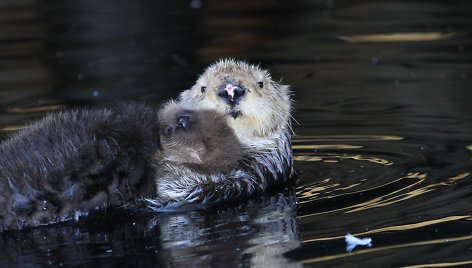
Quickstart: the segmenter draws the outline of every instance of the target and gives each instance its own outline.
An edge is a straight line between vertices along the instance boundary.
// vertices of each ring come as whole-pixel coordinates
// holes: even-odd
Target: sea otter
[[[169,188],[169,180],[181,179],[178,172],[185,171],[206,176],[214,174],[226,173],[238,167],[238,162],[241,158],[241,145],[221,113],[207,109],[201,110],[191,109],[181,103],[169,102],[159,112],[154,108],[143,104],[133,103],[105,109],[88,109],[68,111],[48,115],[41,120],[23,129],[5,141],[0,146],[0,221],[0,231],[4,229],[18,229],[69,220],[97,209],[120,206],[140,207],[142,200],[161,200],[165,202],[172,196],[180,192],[179,188]]]
[[[68,220],[94,209],[131,204],[144,199],[150,207],[157,210],[170,206],[177,206],[189,204],[209,204],[246,197],[291,180],[295,175],[291,145],[291,130],[290,125],[291,99],[288,87],[272,80],[268,72],[256,66],[232,60],[222,60],[209,67],[192,88],[182,93],[178,104],[172,103],[163,108],[158,116],[154,108],[141,104],[122,105],[112,109],[90,110],[78,110],[49,115],[14,135],[0,145],[0,231],[6,229],[17,229]],[[188,131],[180,132],[179,127],[184,129],[189,123]],[[191,128],[193,124],[204,127]],[[161,148],[160,139],[164,142]]]
[[[180,94],[180,102],[195,109],[213,109],[225,115],[226,121],[234,131],[241,145],[243,152],[243,158],[238,167],[230,171],[212,174],[200,174],[187,169],[173,169],[174,180],[168,180],[166,186],[167,192],[164,193],[158,189],[158,196],[163,193],[168,204],[177,204],[198,203],[203,204],[214,203],[246,197],[258,192],[263,192],[270,188],[291,180],[296,175],[293,164],[293,158],[291,146],[291,119],[292,102],[289,87],[278,82],[273,81],[269,72],[261,69],[257,66],[231,59],[223,59],[208,67],[198,79],[195,85]],[[157,201],[154,208],[158,210],[162,206],[167,204]]]

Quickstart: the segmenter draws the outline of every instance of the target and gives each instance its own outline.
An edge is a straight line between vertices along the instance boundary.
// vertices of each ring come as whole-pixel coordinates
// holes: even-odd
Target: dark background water
[[[0,130],[3,137],[50,111],[72,106],[94,106],[135,99],[158,104],[192,85],[205,66],[222,57],[233,57],[260,64],[292,87],[296,104],[293,146],[300,177],[294,187],[289,186],[244,202],[220,206],[204,211],[156,214],[144,212],[101,213],[77,222],[0,235],[0,266],[134,266],[192,267],[196,266],[339,267],[372,266],[376,267],[407,266],[419,267],[472,266],[472,2],[467,0],[439,1],[333,1],[280,1],[274,0],[244,1],[150,1],[83,1],[2,0],[0,4]],[[348,232],[373,239],[373,247],[359,247],[347,254],[343,236]]]

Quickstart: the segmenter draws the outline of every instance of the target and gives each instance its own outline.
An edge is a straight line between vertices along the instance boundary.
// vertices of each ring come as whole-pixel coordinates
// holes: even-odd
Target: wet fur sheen
[[[20,131],[2,143],[0,149],[0,229],[17,229],[68,220],[92,210],[110,206],[127,204],[142,196],[155,196],[153,174],[151,162],[158,147],[157,124],[157,114],[155,109],[141,104],[128,104],[111,109],[79,110],[50,114],[43,119]]]
[[[214,109],[224,114],[228,123],[234,130],[243,148],[243,158],[238,168],[226,173],[206,175],[171,165],[166,167],[168,173],[173,175],[174,179],[157,180],[157,188],[158,196],[165,194],[165,204],[160,200],[149,200],[150,206],[158,210],[166,206],[179,206],[190,203],[207,204],[246,197],[258,192],[263,192],[271,187],[279,185],[292,179],[295,175],[291,145],[291,129],[290,120],[292,105],[288,86],[273,81],[269,73],[256,66],[242,62],[229,59],[219,61],[207,68],[205,72],[201,75],[194,86],[180,95],[180,101],[201,109]],[[218,96],[217,90],[230,80],[248,90],[237,105],[229,105]],[[237,113],[241,116],[234,118],[233,113]]]

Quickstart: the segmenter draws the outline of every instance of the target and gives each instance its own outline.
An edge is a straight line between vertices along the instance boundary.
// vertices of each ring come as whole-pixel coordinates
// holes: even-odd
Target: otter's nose
[[[245,93],[245,89],[239,86],[232,83],[228,83],[224,85],[218,90],[218,95],[225,100],[230,104],[234,104],[238,102]]]
[[[191,118],[187,115],[182,115],[177,118],[177,124],[178,128],[186,128],[186,126],[187,126],[190,119]]]

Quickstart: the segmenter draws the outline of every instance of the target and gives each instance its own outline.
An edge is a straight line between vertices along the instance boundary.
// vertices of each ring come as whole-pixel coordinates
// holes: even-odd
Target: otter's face
[[[181,99],[184,102],[189,101],[198,102],[203,108],[214,109],[226,115],[229,124],[235,131],[241,142],[246,143],[250,143],[256,138],[274,138],[280,133],[281,129],[288,126],[291,110],[291,102],[288,87],[273,81],[269,73],[256,66],[245,63],[232,60],[221,60],[209,67],[200,77],[195,85],[189,90],[182,92]]]
[[[164,158],[171,161],[182,163],[195,163],[200,164],[201,162],[200,156],[205,150],[201,135],[198,134],[202,132],[199,128],[199,112],[182,109],[173,103],[172,103],[159,113],[159,122],[160,140]]]

